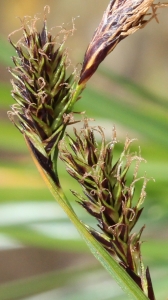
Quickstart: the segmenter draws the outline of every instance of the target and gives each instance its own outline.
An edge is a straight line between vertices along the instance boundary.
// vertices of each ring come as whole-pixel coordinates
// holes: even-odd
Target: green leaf
[[[100,68],[99,71],[99,73],[103,75],[106,79],[110,79],[110,81],[119,84],[120,88],[123,87],[124,89],[129,91],[137,97],[141,97],[145,99],[145,101],[151,102],[152,106],[154,104],[156,104],[160,106],[165,109],[167,109],[168,107],[167,99],[158,95],[157,95],[151,91],[150,91],[146,88],[140,85],[128,78],[113,72],[110,70],[106,68]]]
[[[0,229],[0,233],[12,238],[24,244],[25,245],[37,247],[41,247],[45,249],[58,249],[63,250],[68,249],[68,251],[79,252],[83,252],[87,250],[85,244],[82,240],[74,239],[73,238],[69,240],[64,239],[60,239],[56,237],[51,237],[46,234],[37,231],[33,228],[28,228],[30,227],[23,225],[25,224],[20,224],[20,227],[19,225],[11,226],[1,226]]]
[[[111,97],[106,94],[102,92],[98,92],[92,89],[88,88],[84,91],[83,100],[77,104],[75,108],[82,111],[87,107],[87,116],[101,117],[103,119],[109,119],[112,125],[116,123],[123,124],[125,129],[130,131],[135,130],[148,140],[150,139],[150,141],[156,143],[156,138],[161,147],[165,147],[168,148],[168,140],[164,137],[166,137],[168,128],[166,110],[159,111],[159,108],[157,111],[157,118],[156,115],[156,109],[153,109],[151,102],[148,107],[148,110],[146,104],[144,110],[144,105],[139,101],[135,101],[135,103],[130,105],[126,100],[118,97],[114,95]],[[150,114],[148,113],[150,110]]]

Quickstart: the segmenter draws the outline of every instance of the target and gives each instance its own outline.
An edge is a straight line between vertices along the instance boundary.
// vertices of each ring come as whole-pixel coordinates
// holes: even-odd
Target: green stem
[[[81,85],[78,84],[75,89],[73,96],[72,95],[71,103],[68,110],[71,111],[72,111],[72,108],[78,99],[78,98],[84,89],[86,85],[80,84]]]
[[[73,107],[77,100],[79,96],[82,92],[85,87],[85,85],[84,85],[80,84],[82,85],[77,85],[74,92],[70,103],[68,108],[68,112],[71,112]],[[60,128],[59,126],[59,122],[61,123],[62,119],[63,118],[60,118],[54,122],[53,123],[52,127],[59,127],[59,130],[60,132],[59,140],[61,140],[64,134],[66,128],[65,124],[61,124],[60,126]],[[54,170],[56,175],[58,176],[57,167],[58,148],[57,146],[56,149],[54,151],[53,164]],[[63,115],[63,112],[62,113]]]

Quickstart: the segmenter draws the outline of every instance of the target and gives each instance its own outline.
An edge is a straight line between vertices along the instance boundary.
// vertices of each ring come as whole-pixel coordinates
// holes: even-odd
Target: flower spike
[[[60,157],[65,163],[69,174],[80,183],[83,189],[84,197],[74,191],[71,192],[78,198],[79,204],[84,207],[86,211],[98,221],[98,226],[101,230],[101,232],[87,226],[94,237],[126,271],[144,292],[147,296],[152,295],[149,299],[153,300],[155,299],[148,269],[145,271],[142,261],[140,248],[141,244],[140,239],[144,226],[140,229],[139,233],[132,233],[132,229],[136,224],[143,210],[141,206],[145,198],[145,194],[144,190],[146,186],[147,179],[137,177],[137,166],[143,159],[137,155],[129,153],[130,146],[132,141],[127,138],[125,143],[124,150],[116,162],[113,157],[117,142],[115,135],[110,143],[106,144],[104,134],[101,128],[91,128],[85,119],[84,127],[79,134],[75,129],[75,139],[73,139],[67,134],[69,145],[72,150],[71,152],[64,141],[60,141]],[[134,203],[134,193],[136,182],[143,179],[142,189],[137,203]],[[136,165],[132,181],[129,185],[128,183],[127,174],[134,161]],[[95,130],[101,135],[101,144],[99,147],[94,135]]]
[[[111,0],[107,8],[99,25],[96,30],[90,43],[86,51],[82,68],[80,78],[79,84],[85,85],[85,84],[94,73],[99,65],[112,50],[116,47],[118,43],[126,37],[135,32],[139,29],[144,27],[151,19],[156,18],[156,11],[158,7],[162,6],[162,4],[153,4],[154,0]],[[151,7],[153,11],[148,12]]]
[[[36,161],[51,177],[58,185],[57,166],[58,142],[62,137],[66,127],[72,121],[72,106],[79,97],[74,98],[75,89],[77,85],[74,72],[67,76],[67,51],[63,49],[68,32],[63,32],[63,42],[58,43],[48,31],[46,18],[45,18],[42,31],[38,32],[35,27],[37,19],[29,21],[23,20],[22,25],[23,36],[15,45],[10,38],[10,42],[16,51],[18,57],[12,57],[15,67],[8,69],[14,78],[12,81],[13,88],[12,95],[17,103],[12,106],[12,112],[9,112],[9,117],[23,134],[28,145]]]

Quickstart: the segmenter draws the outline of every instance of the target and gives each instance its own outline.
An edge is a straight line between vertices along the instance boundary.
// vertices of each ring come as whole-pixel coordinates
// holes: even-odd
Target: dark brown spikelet
[[[144,27],[151,19],[156,18],[156,11],[158,7],[163,6],[160,4],[153,4],[154,0],[111,0],[108,6],[98,27],[95,32],[91,41],[86,51],[82,68],[80,78],[79,84],[84,85],[97,69],[99,65],[104,59],[116,46],[119,42],[131,34],[135,32],[139,29]],[[150,8],[152,8],[151,12],[148,12]]]
[[[23,34],[21,39],[16,43],[12,42],[11,37],[9,37],[11,45],[15,48],[17,55],[13,60],[15,67],[9,69],[14,79],[12,82],[13,87],[12,96],[17,103],[12,106],[12,112],[9,112],[9,117],[15,124],[23,134],[32,153],[37,161],[47,173],[49,173],[53,180],[56,181],[54,174],[56,171],[56,159],[58,151],[58,143],[63,134],[66,127],[71,120],[71,104],[76,84],[74,73],[67,75],[67,67],[69,62],[67,56],[67,52],[64,48],[64,43],[68,34],[65,29],[58,33],[56,37],[52,37],[47,28],[47,22],[45,18],[42,29],[39,33],[36,28],[36,19],[27,22],[25,19],[22,23],[22,30]]]
[[[68,173],[79,182],[83,189],[84,197],[77,193],[72,191],[75,196],[79,199],[78,201],[87,211],[87,212],[98,220],[98,226],[101,230],[101,233],[92,228],[89,229],[92,234],[115,259],[128,273],[150,299],[155,300],[148,268],[145,272],[141,257],[141,243],[140,239],[144,226],[140,229],[139,233],[132,233],[133,228],[137,222],[142,212],[142,204],[146,195],[145,191],[147,180],[146,178],[138,178],[137,175],[139,164],[143,159],[135,154],[130,152],[130,147],[131,141],[127,138],[125,144],[124,149],[117,161],[114,161],[114,151],[117,143],[115,135],[110,143],[106,143],[103,131],[100,127],[91,129],[85,119],[84,128],[79,133],[74,129],[75,137],[73,140],[69,135],[68,139],[72,152],[66,146],[65,141],[61,141],[60,146],[60,157],[66,164]],[[143,180],[142,189],[139,198],[135,202],[134,195],[135,185],[140,179]],[[128,185],[128,173],[134,162],[135,164],[135,169],[132,180]],[[100,147],[96,141],[94,131],[99,132],[102,139]]]

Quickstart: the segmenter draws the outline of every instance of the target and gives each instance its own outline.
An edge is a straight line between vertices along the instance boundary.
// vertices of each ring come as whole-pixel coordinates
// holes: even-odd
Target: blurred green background
[[[127,299],[121,290],[93,257],[76,231],[50,194],[32,161],[21,135],[9,121],[7,117],[7,112],[13,101],[10,95],[11,86],[10,81],[11,77],[7,70],[7,66],[12,66],[11,56],[15,54],[7,40],[8,34],[20,27],[20,19],[24,16],[36,15],[43,17],[43,8],[47,3],[51,8],[51,12],[48,18],[48,26],[55,35],[60,25],[66,28],[72,28],[72,19],[75,19],[76,32],[67,40],[68,51],[74,65],[82,61],[85,50],[99,21],[109,1],[87,0],[83,1],[79,0],[31,0],[27,1],[17,0],[6,0],[1,3],[0,18],[0,194],[0,299],[15,299],[44,300],[48,299],[73,300],[90,300]],[[168,125],[167,119],[168,45],[168,9],[160,9],[158,16],[159,24],[154,20],[144,29],[139,31],[120,43],[114,51],[105,61],[90,81],[87,88],[75,109],[87,112],[87,116],[95,119],[94,125],[104,126],[108,140],[112,136],[112,126],[115,125],[120,146],[116,151],[116,157],[127,135],[131,138],[139,139],[133,144],[133,150],[139,151],[140,145],[142,155],[148,162],[141,165],[140,174],[156,180],[148,182],[147,195],[142,218],[139,222],[137,231],[143,224],[147,224],[143,236],[143,242],[142,249],[145,265],[149,265],[155,289],[156,299],[165,299],[168,293],[167,287],[168,275],[168,229],[168,203],[167,199],[168,189],[167,179],[168,175],[168,141],[167,137]],[[86,223],[92,222],[89,217],[75,202],[69,190],[72,186],[76,190],[81,190],[76,184],[66,173],[63,165],[59,161],[61,182],[69,199],[74,202],[74,206],[81,219]],[[21,35],[21,32],[16,32],[12,37],[15,42]],[[136,198],[140,190],[137,185]]]

